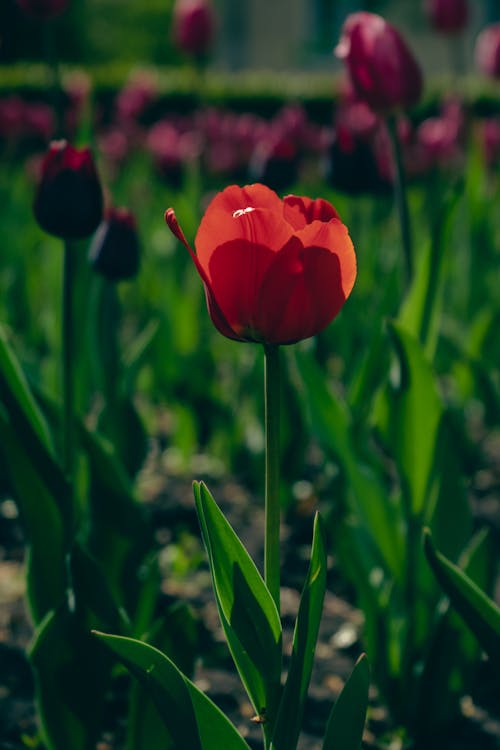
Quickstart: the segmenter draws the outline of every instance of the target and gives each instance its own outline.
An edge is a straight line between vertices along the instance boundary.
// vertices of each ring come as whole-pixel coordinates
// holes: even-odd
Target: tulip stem
[[[395,116],[389,116],[387,120],[387,125],[393,152],[395,168],[395,200],[398,210],[404,256],[406,285],[409,286],[413,276],[413,255],[411,230],[405,171],[403,163],[400,141],[397,131],[397,122]]]
[[[279,440],[280,400],[280,355],[278,346],[265,344],[264,348],[265,360],[265,545],[264,564],[265,582],[280,613],[280,504],[279,481],[279,457],[280,453]]]
[[[64,244],[63,277],[62,306],[62,380],[63,402],[63,424],[62,437],[63,443],[62,447],[63,467],[68,479],[72,484],[74,468],[74,371],[73,364],[74,360],[73,341],[73,287],[75,252],[69,241],[65,239]]]

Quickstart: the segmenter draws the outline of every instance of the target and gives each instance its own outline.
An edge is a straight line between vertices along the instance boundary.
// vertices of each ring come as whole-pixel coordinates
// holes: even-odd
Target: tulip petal
[[[314,200],[307,197],[289,195],[284,197],[284,218],[296,229],[301,229],[316,220],[327,222],[334,218],[339,219],[339,215],[335,208],[328,202],[321,198]]]
[[[204,284],[207,307],[212,321],[219,332],[230,339],[241,340],[237,333],[232,329],[218,305],[212,290],[207,274],[199,262],[197,257],[193,250],[187,241],[183,231],[178,222],[173,209],[169,208],[165,213],[165,221],[176,238],[185,246],[189,253]]]
[[[195,240],[197,255],[204,268],[208,268],[210,258],[216,247],[239,238],[244,238],[277,250],[281,248],[289,239],[292,231],[283,218],[282,202],[274,192],[262,185],[251,185],[244,188],[231,186],[215,197],[208,207],[199,227]]]
[[[335,219],[327,223],[317,221],[308,225],[303,229],[296,232],[296,237],[300,240],[306,251],[310,248],[322,248],[338,257],[341,271],[341,284],[345,299],[349,296],[354,284],[356,276],[356,258],[353,245],[346,226],[340,221]]]
[[[350,254],[347,246],[350,241],[345,234],[343,252],[338,254],[325,247],[314,245],[304,247],[296,236],[288,244],[275,258],[263,282],[259,296],[255,321],[255,326],[265,340],[270,343],[288,344],[315,335],[329,324],[340,310],[353,284],[355,272],[354,253]]]
[[[216,248],[209,262],[209,269],[210,285],[217,304],[232,330],[241,338],[253,340],[254,322],[258,295],[262,281],[276,254],[266,246],[257,244],[244,239],[238,239],[223,244]]]

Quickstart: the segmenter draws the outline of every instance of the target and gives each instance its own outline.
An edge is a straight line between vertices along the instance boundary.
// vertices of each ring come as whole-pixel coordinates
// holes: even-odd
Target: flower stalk
[[[280,449],[279,442],[280,400],[280,355],[278,346],[266,344],[264,348],[265,362],[265,509],[265,542],[264,565],[264,579],[276,605],[278,612],[280,612],[280,503],[279,480]]]
[[[75,269],[75,250],[69,240],[64,240],[63,274],[62,307],[62,371],[63,413],[62,448],[63,467],[68,479],[72,484],[74,471],[74,371],[73,330],[74,326],[73,305],[73,285]]]

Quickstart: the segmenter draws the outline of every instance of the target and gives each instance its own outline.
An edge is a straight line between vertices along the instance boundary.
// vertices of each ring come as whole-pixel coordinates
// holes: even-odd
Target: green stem
[[[398,211],[400,224],[405,266],[405,278],[408,287],[413,277],[413,253],[409,212],[407,194],[406,179],[402,156],[400,143],[397,131],[397,124],[395,116],[389,116],[387,120],[387,125],[392,147],[396,171],[395,178],[395,199]]]
[[[280,505],[279,482],[279,452],[280,388],[280,368],[279,347],[275,345],[264,345],[265,361],[265,434],[266,438],[265,455],[265,547],[264,564],[265,582],[280,613]]]
[[[64,244],[63,279],[62,304],[62,379],[63,401],[63,444],[62,449],[63,467],[69,481],[73,483],[74,465],[74,372],[73,330],[74,326],[73,319],[73,285],[75,252],[69,241],[65,239]]]

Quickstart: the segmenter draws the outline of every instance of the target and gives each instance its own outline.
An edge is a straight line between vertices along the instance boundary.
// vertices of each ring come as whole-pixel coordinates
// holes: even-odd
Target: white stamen
[[[233,212],[233,218],[237,218],[242,216],[247,213],[249,213],[255,210],[255,208],[249,206],[243,209],[239,209]]]

